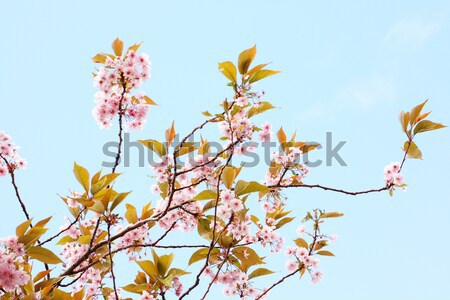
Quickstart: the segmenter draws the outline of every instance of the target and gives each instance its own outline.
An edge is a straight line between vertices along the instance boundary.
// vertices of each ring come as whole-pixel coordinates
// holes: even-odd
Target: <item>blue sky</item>
[[[257,87],[266,90],[268,100],[279,108],[258,119],[261,123],[267,120],[289,132],[296,130],[301,139],[324,142],[326,132],[331,131],[336,141],[348,141],[340,153],[349,166],[315,167],[306,181],[355,190],[382,186],[384,165],[401,158],[404,139],[397,118],[398,112],[428,99],[432,120],[450,124],[450,55],[450,5],[445,1],[336,1],[320,2],[302,1],[126,1],[10,1],[3,3],[0,21],[1,44],[0,69],[1,108],[0,129],[11,134],[29,163],[27,170],[17,173],[17,179],[30,212],[37,218],[55,215],[51,224],[54,230],[63,223],[64,205],[56,196],[78,187],[71,172],[74,159],[94,172],[100,168],[103,144],[116,138],[116,130],[100,131],[91,115],[94,91],[91,72],[95,69],[90,59],[95,53],[108,50],[112,40],[119,36],[128,44],[144,41],[142,48],[152,59],[152,79],[142,87],[160,106],[152,108],[145,130],[131,134],[134,139],[161,138],[173,119],[182,133],[203,120],[200,111],[215,110],[222,99],[231,95],[226,81],[217,69],[217,62],[235,59],[241,50],[258,44],[257,62],[273,61],[273,68],[283,70],[281,74],[261,82]],[[449,215],[450,211],[448,181],[450,138],[448,129],[418,136],[417,143],[424,153],[422,161],[408,161],[404,171],[409,188],[406,193],[398,191],[392,199],[385,193],[351,197],[315,190],[291,191],[288,207],[300,216],[316,207],[344,212],[346,216],[327,225],[327,230],[340,236],[332,250],[337,257],[322,259],[321,269],[326,275],[320,285],[314,287],[306,280],[293,279],[272,293],[274,299],[281,297],[292,300],[295,296],[340,299],[450,299]],[[120,170],[125,172],[117,187],[134,191],[128,200],[140,206],[155,198],[150,192],[150,169],[134,167]],[[0,221],[0,236],[11,235],[23,217],[7,178],[0,180],[2,217]],[[285,258],[281,255],[271,257],[270,269],[283,272]],[[262,167],[246,171],[249,177],[262,178]],[[130,265],[123,263],[117,269],[125,278],[130,274]],[[285,227],[287,238],[292,236],[299,221]],[[261,285],[268,284],[278,278],[279,273],[262,280]],[[181,256],[176,261],[182,268],[186,258]],[[172,241],[179,239],[181,234],[173,234]]]

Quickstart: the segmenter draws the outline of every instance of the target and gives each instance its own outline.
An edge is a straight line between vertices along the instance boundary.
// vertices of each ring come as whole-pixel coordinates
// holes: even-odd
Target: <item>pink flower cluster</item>
[[[75,285],[72,286],[72,295],[85,288],[85,293],[86,297],[91,296],[100,293],[102,282],[102,277],[101,270],[91,267],[86,270],[81,276]],[[74,263],[81,257],[85,254],[89,247],[89,244],[70,243],[62,245],[61,252],[61,257],[67,260],[66,265],[70,266]],[[78,267],[81,268],[87,267],[89,261],[85,261]]]
[[[253,134],[254,126],[246,116],[246,110],[242,109],[234,115],[228,114],[227,116],[228,120],[222,121],[218,123],[220,133],[229,140],[235,141],[238,139],[247,138],[251,139]]]
[[[234,192],[230,190],[223,190],[220,194],[220,206],[218,207],[217,216],[223,220],[225,222],[230,218],[232,214],[244,209],[244,207],[241,199],[236,198]]]
[[[228,297],[229,296],[234,296],[239,295],[241,299],[255,299],[259,297],[264,291],[259,291],[251,286],[248,276],[239,269],[229,270],[225,272],[221,271],[216,278],[216,272],[210,267],[208,267],[204,270],[203,275],[211,278],[211,280],[215,279],[214,283],[219,284],[225,285],[225,288],[223,290],[223,294]],[[259,298],[263,299],[264,297]]]
[[[19,265],[24,261],[23,257],[25,253],[24,245],[18,242],[17,236],[0,239],[0,287],[3,291],[17,293],[19,297],[22,293],[20,287],[28,283],[30,279],[30,275]]]
[[[140,245],[145,244],[147,239],[150,234],[148,224],[144,224],[144,225],[134,230],[128,232],[122,237],[120,239],[117,245],[117,249],[124,248],[128,248],[127,253],[132,255],[128,257],[133,260],[137,257],[133,256],[135,252],[140,250],[142,247],[129,247],[135,245]],[[119,232],[125,229],[121,226],[116,226],[115,229],[118,233]]]
[[[403,186],[404,184],[404,177],[402,173],[400,173],[401,164],[398,162],[392,162],[392,163],[385,167],[384,170],[384,178],[387,184],[393,184],[396,186]]]
[[[276,253],[274,252],[279,252],[283,249],[284,243],[285,239],[275,232],[275,227],[273,223],[271,226],[264,226],[258,231],[257,231],[256,235],[259,239],[261,242],[262,246],[266,246],[267,244],[271,246],[271,252]]]
[[[170,208],[181,207],[171,210],[159,220],[158,225],[165,230],[174,229],[181,229],[187,232],[191,231],[196,228],[198,221],[198,217],[202,214],[203,210],[199,201],[191,201],[198,192],[196,188],[192,184],[192,179],[187,173],[181,174],[176,178],[179,185],[178,190],[174,192],[172,198],[167,197],[158,201],[153,214],[155,216],[165,211],[169,204]],[[158,183],[152,186],[152,192],[155,194],[161,194],[161,186],[167,185],[167,180],[173,176],[171,169],[173,166],[173,160],[172,156],[167,156],[162,159],[162,162],[152,165]],[[195,169],[192,174],[196,180],[200,180],[204,177],[211,176],[212,166],[216,166],[214,162],[213,163]],[[184,167],[179,172],[192,169],[194,164],[202,164],[204,156],[198,156],[195,162],[186,162]],[[183,208],[180,206],[184,203]]]
[[[0,130],[0,177],[7,175],[10,170],[15,170],[21,168],[26,168],[26,161],[17,154],[19,147],[15,146],[12,142],[10,136]]]
[[[127,130],[141,130],[146,120],[147,113],[149,108],[147,98],[142,92],[132,97],[131,90],[139,87],[145,81],[150,78],[150,64],[147,54],[138,54],[132,50],[127,53],[125,58],[119,56],[114,59],[108,56],[104,65],[98,71],[94,80],[94,84],[99,90],[95,95],[96,106],[93,110],[93,114],[100,128],[109,128],[113,119],[116,115],[121,114],[126,120],[125,125]]]
[[[261,129],[262,129],[259,133],[259,138],[261,142],[269,142],[272,138],[273,134],[271,130],[272,130],[272,127],[270,123],[267,122],[263,124]]]

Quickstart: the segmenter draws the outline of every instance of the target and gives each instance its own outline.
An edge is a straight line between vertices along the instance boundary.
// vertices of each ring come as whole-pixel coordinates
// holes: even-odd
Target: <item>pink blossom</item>
[[[318,284],[322,278],[323,277],[323,273],[317,270],[315,271],[311,274],[312,283],[314,284]]]
[[[306,227],[303,225],[302,225],[298,227],[296,231],[297,235],[302,236],[306,231]]]
[[[285,265],[287,270],[290,272],[292,272],[298,269],[298,263],[295,262],[291,260],[287,260]]]

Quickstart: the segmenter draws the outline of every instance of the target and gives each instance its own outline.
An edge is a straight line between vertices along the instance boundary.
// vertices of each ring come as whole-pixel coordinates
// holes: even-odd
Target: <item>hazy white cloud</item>
[[[340,105],[343,105],[357,109],[367,110],[373,105],[379,103],[384,103],[394,101],[396,96],[396,80],[394,75],[387,76],[385,75],[373,75],[373,76],[356,81],[351,84],[337,93],[336,100]]]
[[[393,51],[402,55],[394,55],[387,63],[382,66],[377,66],[371,75],[354,80],[345,87],[337,91],[335,98],[328,102],[319,102],[305,109],[300,116],[302,120],[327,119],[333,119],[349,108],[353,110],[367,110],[374,105],[384,104],[395,101],[397,94],[396,83],[403,56],[405,52],[418,50],[435,34],[439,31],[446,19],[448,12],[443,10],[440,14],[426,20],[418,17],[401,19],[394,23],[386,33],[384,39],[380,41],[380,54]]]
[[[431,20],[424,20],[420,18],[406,18],[398,21],[390,28],[385,37],[384,44],[385,47],[394,46],[398,50],[406,50],[419,48],[435,33],[439,30],[442,22],[442,18],[438,18]]]
[[[344,112],[353,111],[368,111],[373,105],[386,104],[395,100],[397,92],[396,89],[396,80],[394,75],[390,77],[379,75],[374,75],[374,76],[355,81],[337,92],[335,98],[328,103],[322,102],[316,102],[311,106],[307,107],[300,113],[299,117],[301,121],[305,122],[313,120],[333,120]]]

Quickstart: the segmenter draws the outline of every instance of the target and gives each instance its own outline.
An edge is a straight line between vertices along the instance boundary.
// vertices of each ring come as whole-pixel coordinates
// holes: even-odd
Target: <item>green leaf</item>
[[[413,142],[406,141],[404,144],[404,151],[408,151],[407,154],[408,157],[416,159],[422,159],[422,153],[416,144]],[[409,146],[409,148],[408,149],[408,144]],[[409,144],[410,143],[410,146]]]
[[[43,247],[29,247],[27,251],[27,255],[32,258],[48,264],[57,264],[62,262],[63,261],[50,250]]]
[[[138,142],[142,144],[146,147],[155,152],[158,156],[162,157],[166,155],[166,149],[164,145],[158,141],[150,139],[146,140],[138,140]]]
[[[230,61],[226,61],[218,64],[218,67],[224,76],[234,83],[236,83],[237,79],[237,73],[235,65],[231,62]]]
[[[236,184],[235,189],[235,193],[238,197],[239,196],[255,192],[268,191],[268,187],[254,181],[248,182],[241,180],[239,180]]]
[[[439,123],[435,123],[431,121],[427,120],[423,120],[419,122],[414,129],[414,134],[422,133],[423,132],[435,130],[447,127],[444,125]]]
[[[254,105],[249,109],[247,113],[247,117],[249,118],[253,117],[253,116],[264,112],[271,109],[276,108],[269,102],[263,101],[259,103]]]
[[[246,73],[255,57],[257,52],[256,45],[252,46],[254,47],[245,50],[239,55],[238,62],[238,67],[240,74],[244,75]]]
[[[77,180],[83,187],[87,194],[89,192],[90,182],[89,177],[90,179],[89,173],[85,168],[79,165],[75,162],[74,161],[74,166],[73,171],[75,176]]]
[[[248,279],[250,279],[261,276],[268,275],[274,273],[274,272],[268,269],[264,268],[258,268],[251,272],[251,273],[248,277]]]
[[[331,252],[326,250],[322,250],[317,252],[316,253],[316,254],[324,256],[336,256]]]
[[[112,46],[112,48],[116,56],[121,56],[123,51],[123,42],[118,38],[117,38],[113,41]]]
[[[280,73],[282,71],[274,70],[260,70],[253,74],[249,79],[249,83],[252,83],[260,80],[273,75]]]

